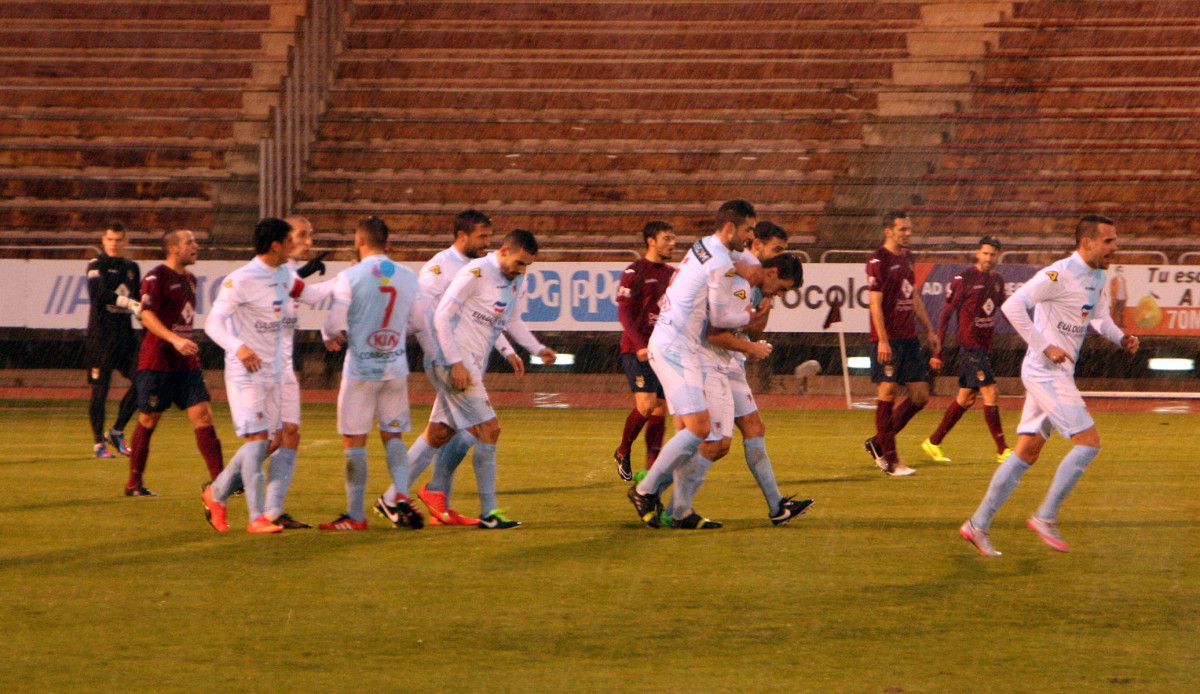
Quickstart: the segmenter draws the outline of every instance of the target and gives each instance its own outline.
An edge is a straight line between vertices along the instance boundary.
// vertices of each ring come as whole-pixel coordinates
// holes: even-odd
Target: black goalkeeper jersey
[[[130,310],[116,306],[118,296],[125,296],[135,300],[139,299],[141,277],[139,266],[133,261],[125,258],[108,256],[102,252],[89,262],[87,268],[87,285],[91,303],[87,330],[89,349],[103,351],[127,344],[134,339]]]

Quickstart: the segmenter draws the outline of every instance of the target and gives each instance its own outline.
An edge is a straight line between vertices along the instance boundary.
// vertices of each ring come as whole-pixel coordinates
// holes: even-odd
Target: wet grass
[[[920,463],[918,446],[941,413],[922,413],[901,437],[902,451],[920,470],[912,479],[888,479],[870,467],[859,447],[871,422],[869,413],[778,411],[768,414],[768,444],[783,490],[817,498],[813,512],[784,528],[771,528],[761,496],[741,461],[740,446],[713,470],[696,506],[728,527],[714,532],[655,531],[638,525],[608,458],[625,413],[611,410],[508,410],[500,413],[505,429],[499,450],[501,503],[526,526],[499,534],[459,527],[400,532],[373,518],[369,532],[333,536],[303,530],[276,537],[250,537],[236,527],[246,517],[239,499],[230,506],[236,531],[220,536],[205,525],[196,493],[204,470],[182,415],[167,416],[155,437],[147,481],[158,499],[123,498],[124,461],[94,461],[88,454],[84,403],[8,403],[0,411],[0,617],[9,645],[0,667],[4,690],[399,690],[517,692],[558,690],[791,691],[1185,691],[1200,682],[1200,557],[1195,415],[1099,415],[1105,448],[1064,508],[1061,527],[1076,551],[1055,555],[1023,527],[1023,518],[1038,502],[1066,445],[1055,440],[997,519],[992,536],[1005,557],[983,561],[956,534],[957,525],[974,509],[995,465],[981,416],[970,413],[944,443],[953,464]],[[288,510],[305,521],[328,521],[343,509],[342,463],[330,406],[305,408],[304,436]],[[455,495],[460,510],[477,511],[470,466],[462,467]],[[382,449],[372,441],[370,496],[386,485]],[[216,414],[227,457],[237,446],[222,405]]]

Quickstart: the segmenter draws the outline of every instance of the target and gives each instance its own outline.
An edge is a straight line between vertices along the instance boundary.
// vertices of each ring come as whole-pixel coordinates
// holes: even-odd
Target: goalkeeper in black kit
[[[130,319],[140,311],[139,295],[141,279],[139,267],[135,262],[122,256],[126,241],[126,234],[122,224],[115,222],[107,226],[101,238],[102,251],[87,264],[87,285],[91,304],[87,330],[86,353],[88,368],[88,382],[92,389],[89,413],[94,439],[94,457],[104,459],[115,458],[110,446],[126,457],[130,454],[123,432],[124,427],[134,414],[136,405],[136,390],[132,384],[139,346]],[[112,428],[105,431],[105,408],[113,370],[119,373],[132,383],[120,403],[117,417]]]

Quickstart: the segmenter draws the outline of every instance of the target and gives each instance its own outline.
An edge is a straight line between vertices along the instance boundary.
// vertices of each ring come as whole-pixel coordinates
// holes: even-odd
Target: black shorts
[[[881,364],[878,359],[878,342],[873,343],[871,358],[871,379],[873,383],[888,382],[903,384],[928,381],[930,373],[927,359],[918,338],[891,340],[892,359],[890,364]]]
[[[138,356],[138,344],[135,337],[127,341],[121,341],[99,346],[89,343],[88,350],[88,358],[87,381],[89,385],[101,385],[110,383],[112,371],[117,371],[132,382]]]
[[[638,360],[636,354],[625,353],[620,355],[622,367],[627,377],[631,392],[655,393],[660,399],[665,397],[662,386],[649,363]]]
[[[201,402],[209,402],[211,398],[202,376],[202,371],[198,370],[171,372],[143,370],[136,373],[135,380],[137,391],[137,407],[139,411],[149,413],[161,413],[173,404],[180,409],[185,410]]]
[[[959,350],[959,357],[958,371],[960,387],[976,390],[982,387],[995,384],[995,379],[988,351],[983,349],[964,349]]]

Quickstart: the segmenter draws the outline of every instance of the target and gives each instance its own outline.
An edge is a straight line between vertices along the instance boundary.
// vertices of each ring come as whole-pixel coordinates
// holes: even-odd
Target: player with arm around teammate
[[[1076,250],[1072,255],[1039,271],[1007,300],[1001,310],[1028,346],[1020,371],[1026,394],[1015,450],[995,470],[985,496],[973,516],[961,525],[959,533],[985,556],[1000,556],[989,539],[992,518],[1018,485],[1023,474],[1036,462],[1046,441],[1055,430],[1074,445],[1059,464],[1049,489],[1039,508],[1027,520],[1027,525],[1050,548],[1064,553],[1070,549],[1058,530],[1057,517],[1060,506],[1100,450],[1100,435],[1073,378],[1076,364],[1089,327],[1133,355],[1139,349],[1138,337],[1123,333],[1111,318],[1105,271],[1117,249],[1117,231],[1111,218],[1090,214],[1078,221],[1075,232]]]
[[[938,324],[938,343],[944,347],[946,331],[952,318],[958,316],[957,338],[960,350],[958,368],[959,390],[934,433],[922,443],[922,450],[936,462],[952,462],[943,453],[940,446],[944,438],[966,411],[971,408],[981,394],[984,404],[984,417],[997,448],[997,463],[1003,462],[1012,451],[1007,446],[999,414],[998,391],[990,360],[991,345],[999,310],[1006,298],[1004,279],[995,271],[1001,243],[993,237],[983,236],[976,252],[976,264],[965,269],[952,279]],[[942,354],[937,351],[929,361],[935,372],[942,368]]]
[[[715,528],[721,525],[694,512],[691,503],[713,461],[700,454],[701,445],[712,434],[713,420],[705,387],[707,374],[701,359],[702,339],[706,326],[736,330],[748,325],[757,313],[752,309],[739,309],[732,306],[732,278],[737,275],[731,252],[745,248],[751,238],[757,219],[753,206],[745,200],[732,200],[721,205],[716,214],[716,233],[696,241],[685,254],[666,294],[649,343],[650,364],[662,384],[670,412],[684,425],[666,444],[645,477],[630,488],[627,495],[640,519],[650,527],[660,527],[662,507],[660,493],[674,483],[671,514],[673,528]]]

